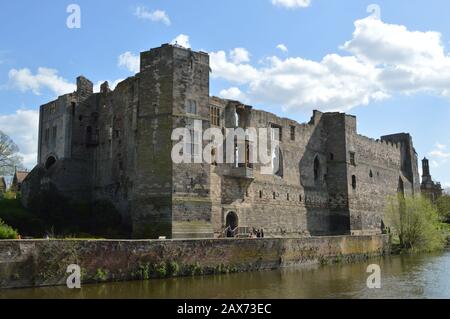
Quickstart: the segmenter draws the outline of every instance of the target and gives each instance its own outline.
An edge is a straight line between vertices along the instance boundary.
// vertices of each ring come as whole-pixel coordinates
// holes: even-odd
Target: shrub
[[[443,196],[439,198],[436,204],[440,216],[444,222],[450,222],[450,195],[443,195]]]
[[[398,238],[401,249],[414,252],[429,251],[439,250],[444,248],[446,240],[446,233],[436,208],[429,200],[423,197],[405,197],[399,196],[389,198],[386,210],[386,225],[391,229],[392,235]]]
[[[0,239],[17,239],[18,237],[18,233],[11,227],[7,225],[0,219]]]

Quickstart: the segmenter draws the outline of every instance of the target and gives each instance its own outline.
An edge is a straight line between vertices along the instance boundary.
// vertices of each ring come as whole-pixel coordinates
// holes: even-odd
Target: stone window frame
[[[216,106],[212,105],[210,105],[210,116],[211,126],[220,126],[221,115],[220,108]]]
[[[350,150],[349,155],[350,165],[355,166],[356,166],[356,153],[351,151]]]
[[[197,101],[193,99],[188,99],[186,102],[185,109],[187,114],[196,115],[198,114],[198,108]]]
[[[292,125],[290,127],[290,135],[291,141],[295,141],[296,139],[296,126]]]

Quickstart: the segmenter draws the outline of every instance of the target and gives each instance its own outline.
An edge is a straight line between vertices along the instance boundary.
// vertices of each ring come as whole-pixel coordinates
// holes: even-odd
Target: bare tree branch
[[[15,167],[22,168],[22,159],[19,155],[19,148],[9,136],[0,130],[0,175],[13,175]]]

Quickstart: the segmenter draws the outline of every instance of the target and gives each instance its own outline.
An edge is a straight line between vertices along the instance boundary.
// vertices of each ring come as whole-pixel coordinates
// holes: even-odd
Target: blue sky
[[[211,94],[240,99],[259,108],[303,122],[308,120],[314,107],[325,111],[339,110],[358,116],[358,129],[361,134],[376,138],[382,135],[400,132],[411,132],[419,157],[430,157],[434,178],[450,187],[450,132],[447,128],[450,117],[450,60],[448,56],[450,21],[445,13],[450,11],[450,1],[390,0],[386,1],[336,0],[178,0],[114,1],[110,0],[34,1],[17,0],[2,3],[0,13],[0,129],[11,135],[19,144],[27,166],[31,168],[35,162],[38,107],[58,95],[70,92],[77,76],[82,74],[96,83],[106,80],[114,83],[133,74],[138,63],[138,53],[177,39],[180,44],[211,53],[212,70]],[[69,15],[66,10],[71,3],[79,5],[81,12],[81,29],[69,29],[65,23]],[[367,11],[368,6],[374,2],[380,7],[380,18]]]

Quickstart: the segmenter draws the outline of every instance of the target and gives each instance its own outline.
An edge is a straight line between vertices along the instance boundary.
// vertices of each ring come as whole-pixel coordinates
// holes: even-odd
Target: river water
[[[175,298],[179,299],[200,298],[265,298],[287,298],[291,299],[306,298],[450,298],[450,250],[443,253],[412,256],[391,256],[356,264],[321,266],[283,269],[274,271],[198,277],[180,278],[139,282],[116,283],[92,285],[84,285],[81,290],[75,291],[65,287],[7,290],[0,290],[0,298],[160,298]],[[369,289],[366,284],[369,274],[366,268],[371,264],[378,264],[381,268],[381,289]]]

